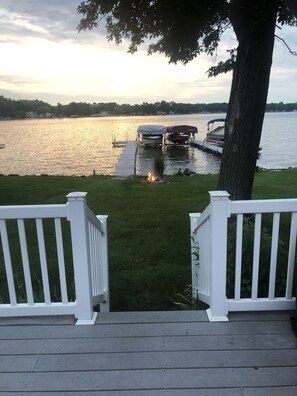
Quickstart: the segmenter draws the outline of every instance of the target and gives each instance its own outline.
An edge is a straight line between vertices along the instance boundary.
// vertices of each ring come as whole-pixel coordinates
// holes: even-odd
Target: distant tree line
[[[122,104],[120,105],[114,102],[104,103],[98,103],[72,102],[66,105],[58,103],[55,107],[43,101],[35,100],[16,100],[10,99],[0,96],[0,119],[5,119],[9,118],[18,119],[40,117],[59,117],[109,115],[121,116],[128,115],[150,115],[173,114],[214,113],[227,113],[227,103],[197,103],[197,104],[169,102],[164,101],[152,103],[144,102],[141,104]],[[293,103],[281,103],[269,103],[266,107],[266,112],[286,112],[297,111],[297,102]]]

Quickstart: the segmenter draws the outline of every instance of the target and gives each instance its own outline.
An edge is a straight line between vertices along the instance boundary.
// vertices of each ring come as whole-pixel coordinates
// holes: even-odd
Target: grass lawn
[[[108,214],[111,305],[112,310],[165,310],[173,308],[171,300],[176,292],[183,292],[191,281],[190,264],[190,253],[189,212],[202,212],[209,202],[208,191],[216,189],[217,175],[196,175],[189,177],[168,177],[165,184],[146,184],[143,178],[118,179],[106,176],[75,177],[27,176],[0,176],[0,205],[65,203],[67,193],[75,191],[86,191],[88,206],[97,214]],[[297,198],[297,169],[278,172],[261,172],[256,175],[253,197],[257,199],[264,198]],[[4,265],[0,247],[0,267]]]

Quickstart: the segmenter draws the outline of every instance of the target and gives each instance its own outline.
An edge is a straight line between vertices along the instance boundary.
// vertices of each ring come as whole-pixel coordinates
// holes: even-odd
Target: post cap
[[[230,196],[230,194],[228,192],[224,191],[209,191],[209,194],[212,200],[228,199]]]
[[[80,200],[84,200],[87,194],[87,192],[73,192],[71,193],[70,193],[65,197],[69,198],[67,199],[73,201],[78,200],[76,201]]]

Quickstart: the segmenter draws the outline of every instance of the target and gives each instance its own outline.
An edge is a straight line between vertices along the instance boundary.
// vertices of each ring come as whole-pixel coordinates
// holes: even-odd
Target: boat
[[[182,145],[190,142],[198,131],[197,127],[193,126],[185,125],[174,125],[176,126],[171,126],[167,127],[166,135],[166,139],[168,143],[170,143]]]
[[[161,145],[162,145],[165,133],[166,133],[166,127],[162,125],[140,125],[137,129],[137,133],[139,141],[143,146],[148,147],[157,147]]]
[[[0,149],[5,148],[5,144],[0,144]]]
[[[218,118],[208,121],[207,126],[207,132],[205,141],[208,143],[214,144],[218,146],[223,147],[224,140],[225,124],[225,118]]]
[[[224,144],[225,122],[225,118],[217,118],[209,121],[208,120],[207,126],[207,130],[205,142],[214,145],[218,147],[223,148]],[[259,159],[261,153],[262,147],[258,147],[258,157]]]

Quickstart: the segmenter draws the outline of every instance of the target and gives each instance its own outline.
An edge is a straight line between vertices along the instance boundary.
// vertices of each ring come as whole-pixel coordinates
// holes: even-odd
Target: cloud
[[[46,38],[51,41],[76,40],[84,41],[89,40],[91,36],[95,40],[95,32],[85,32],[83,35],[78,33],[77,28],[80,18],[77,9],[79,2],[78,0],[53,0],[40,2],[40,0],[1,0],[0,9],[0,34],[2,38],[6,37],[9,41],[11,37],[23,39],[25,36],[27,39],[34,38]],[[103,23],[96,35],[106,34]]]
[[[225,32],[216,55],[211,59],[202,54],[187,65],[168,65],[168,59],[161,55],[146,56],[147,41],[135,55],[127,54],[128,40],[118,47],[106,40],[103,20],[97,29],[78,33],[77,28],[80,18],[76,8],[81,0],[0,0],[0,49],[1,53],[0,76],[0,88],[3,95],[5,91],[10,98],[12,94],[17,98],[39,98],[54,104],[58,101],[62,103],[73,101],[116,101],[120,103],[140,103],[144,101],[152,102],[161,100],[191,102],[216,102],[228,101],[232,77],[231,73],[214,78],[208,78],[206,71],[220,60],[224,60],[228,57],[227,49],[236,47],[237,43],[231,28]],[[297,91],[296,67],[297,58],[290,55],[281,43],[276,41],[269,96],[270,101],[293,101]],[[291,48],[297,50],[296,29],[284,28],[277,33],[286,39]]]

